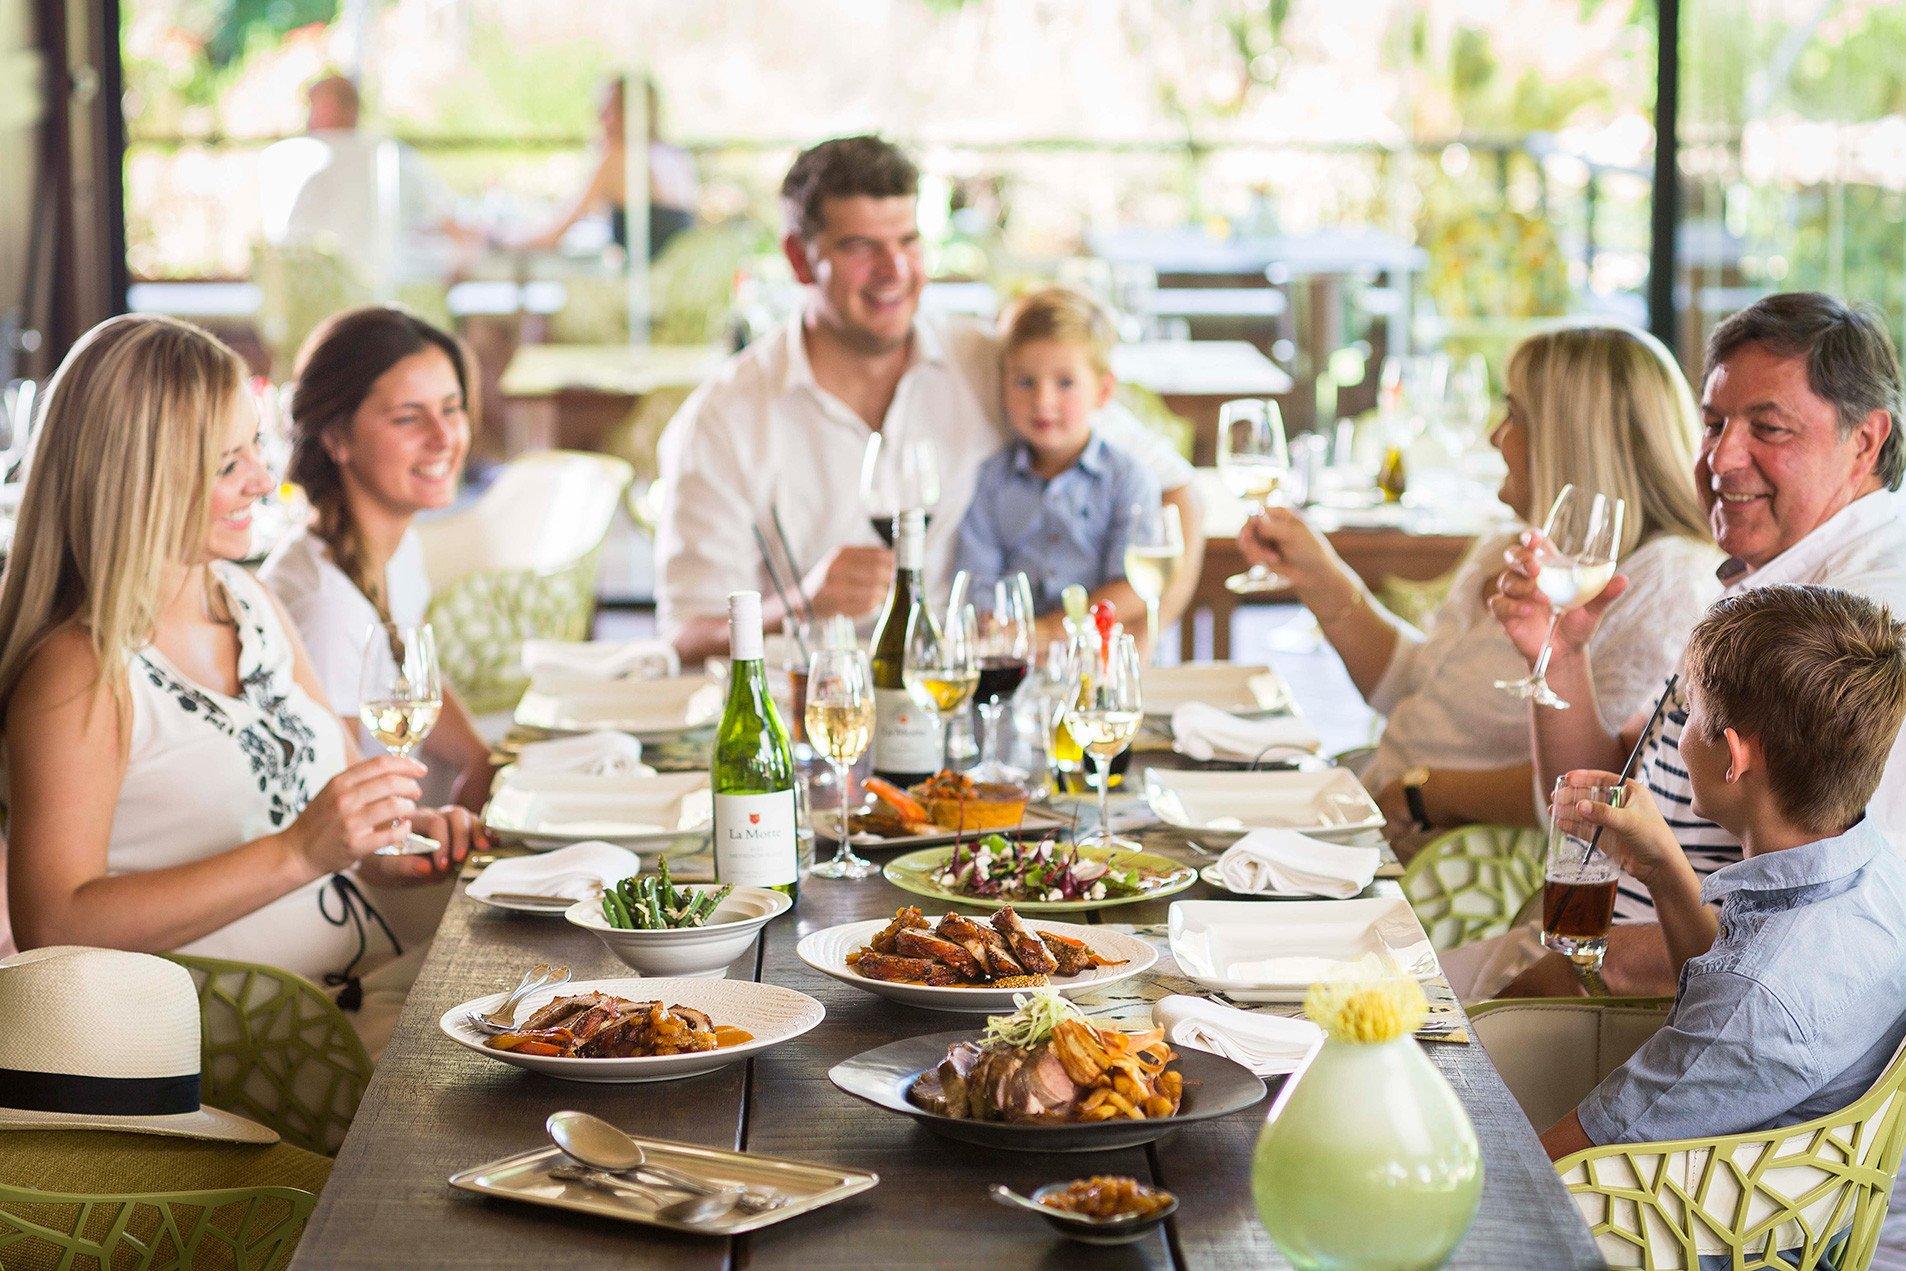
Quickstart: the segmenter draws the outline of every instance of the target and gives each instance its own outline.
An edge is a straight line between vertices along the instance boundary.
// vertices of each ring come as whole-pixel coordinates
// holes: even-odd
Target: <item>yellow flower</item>
[[[1428,1011],[1425,995],[1415,977],[1391,975],[1380,979],[1344,979],[1312,985],[1305,999],[1305,1013],[1335,1040],[1364,1044],[1385,1043],[1413,1033],[1425,1022]]]

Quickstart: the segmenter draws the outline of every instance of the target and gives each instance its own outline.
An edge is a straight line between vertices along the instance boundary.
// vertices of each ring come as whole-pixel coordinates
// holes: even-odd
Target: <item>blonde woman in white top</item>
[[[421,511],[445,507],[453,500],[469,445],[475,385],[471,355],[457,338],[399,307],[367,306],[334,314],[313,332],[298,355],[291,407],[293,446],[288,477],[302,487],[313,505],[313,523],[276,548],[260,575],[288,611],[310,655],[331,706],[345,719],[355,718],[368,633],[376,622],[421,623],[430,592],[412,520]],[[442,714],[421,750],[455,803],[480,811],[490,785],[489,749],[453,691],[445,687]]]
[[[468,852],[475,823],[466,812],[418,807],[420,763],[387,755],[359,762],[279,607],[233,560],[249,553],[251,507],[273,484],[259,456],[256,416],[238,357],[202,330],[170,319],[129,315],[100,324],[72,349],[53,380],[0,594],[0,707],[9,821],[8,889],[14,935],[22,949],[59,944],[215,954],[278,965],[332,985],[347,1009],[365,1002],[365,977],[400,954],[354,882],[420,883],[448,876]],[[371,853],[415,830],[444,844],[433,857],[376,857]]]
[[[1652,337],[1620,326],[1564,327],[1530,338],[1515,349],[1506,369],[1507,410],[1491,437],[1508,469],[1499,496],[1526,522],[1540,520],[1562,484],[1621,498],[1627,504],[1620,569],[1626,585],[1594,639],[1599,701],[1611,728],[1643,706],[1674,664],[1694,623],[1720,591],[1714,571],[1720,562],[1690,475],[1700,422],[1690,391],[1671,357]],[[1387,716],[1379,745],[1362,774],[1396,832],[1472,822],[1534,824],[1527,707],[1492,683],[1525,675],[1525,664],[1485,607],[1514,534],[1482,541],[1466,559],[1446,600],[1421,632],[1385,609],[1315,530],[1294,511],[1274,507],[1248,522],[1239,539],[1245,555],[1287,576],[1371,705]]]

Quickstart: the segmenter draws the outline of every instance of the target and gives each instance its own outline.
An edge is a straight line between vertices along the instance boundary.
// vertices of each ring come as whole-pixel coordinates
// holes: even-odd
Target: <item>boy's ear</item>
[[[1724,737],[1729,753],[1728,780],[1737,780],[1748,772],[1757,771],[1764,766],[1762,749],[1757,738],[1744,736],[1731,727],[1724,729]]]
[[[1102,371],[1099,376],[1098,390],[1094,409],[1101,409],[1109,403],[1116,389],[1116,377],[1109,371]]]

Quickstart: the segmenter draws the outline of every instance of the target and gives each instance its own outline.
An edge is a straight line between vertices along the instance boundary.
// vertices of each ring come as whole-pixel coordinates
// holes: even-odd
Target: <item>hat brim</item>
[[[94,1129],[239,1143],[266,1145],[278,1142],[279,1136],[274,1130],[245,1118],[210,1107],[201,1106],[197,1112],[146,1116],[121,1116],[81,1113],[44,1112],[0,1107],[0,1129]]]

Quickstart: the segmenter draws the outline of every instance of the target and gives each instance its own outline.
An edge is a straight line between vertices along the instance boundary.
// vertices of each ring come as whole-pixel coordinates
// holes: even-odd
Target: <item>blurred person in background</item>
[[[530,250],[550,251],[558,248],[569,231],[586,217],[608,213],[611,240],[626,253],[629,248],[627,213],[626,80],[618,77],[604,86],[597,115],[599,133],[596,165],[584,189],[561,218],[523,245]],[[670,239],[694,223],[699,191],[693,160],[684,149],[664,141],[660,134],[660,98],[653,80],[644,80],[648,137],[648,257],[654,259]]]

